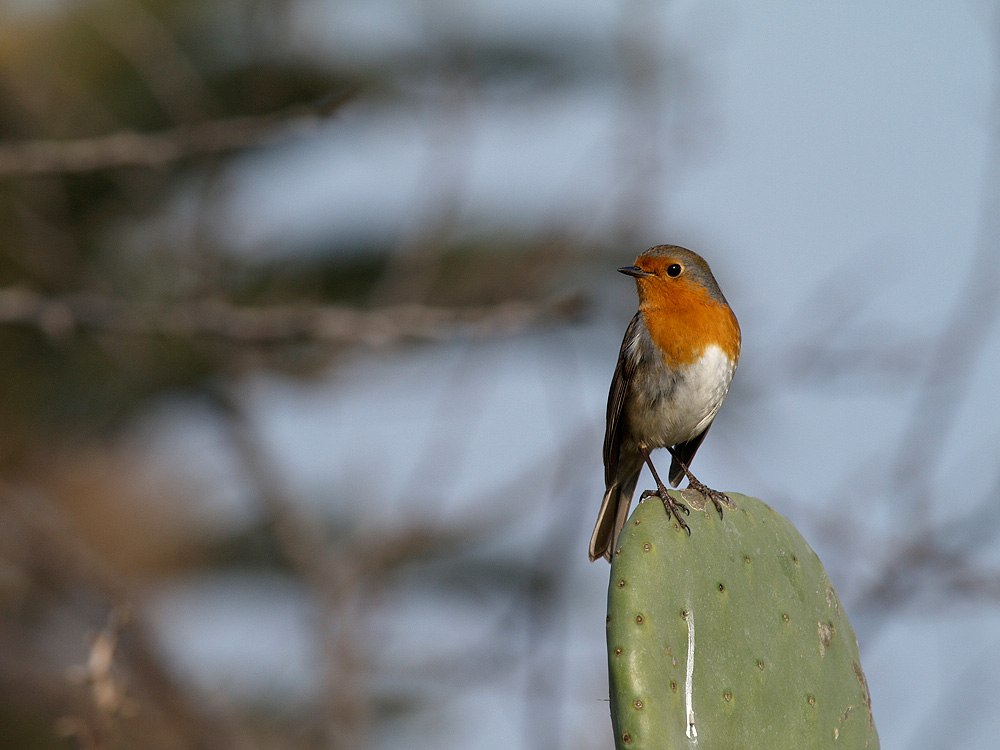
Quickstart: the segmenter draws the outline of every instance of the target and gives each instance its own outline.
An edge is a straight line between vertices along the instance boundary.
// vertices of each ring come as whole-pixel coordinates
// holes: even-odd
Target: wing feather
[[[609,393],[606,422],[606,431],[603,452],[606,484],[608,488],[616,480],[623,434],[626,426],[626,417],[624,413],[624,404],[635,375],[641,356],[637,343],[639,336],[639,325],[641,318],[641,312],[637,312],[626,329]]]

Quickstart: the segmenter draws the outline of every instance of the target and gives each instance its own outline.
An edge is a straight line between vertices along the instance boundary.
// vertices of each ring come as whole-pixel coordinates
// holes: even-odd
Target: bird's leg
[[[672,514],[680,526],[690,535],[691,531],[689,525],[681,518],[679,510],[689,515],[689,509],[685,504],[675,499],[669,494],[667,489],[658,476],[646,446],[640,444],[639,449],[647,464],[657,485],[657,490],[646,490],[640,495],[640,500],[653,496],[659,496],[668,512],[668,518]]]
[[[721,519],[723,515],[722,505],[724,504],[731,509],[735,509],[735,505],[732,501],[726,494],[710,488],[698,480],[690,471],[685,462],[680,459],[672,447],[668,446],[666,447],[681,468],[689,481],[689,487],[699,492],[712,501]]]

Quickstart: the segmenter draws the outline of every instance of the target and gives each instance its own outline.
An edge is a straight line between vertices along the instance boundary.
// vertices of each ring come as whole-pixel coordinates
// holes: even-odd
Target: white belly
[[[706,349],[701,358],[690,365],[671,372],[665,365],[659,365],[651,376],[637,379],[633,386],[638,397],[632,401],[628,416],[633,435],[651,449],[674,445],[690,440],[705,430],[715,417],[728,391],[736,367],[719,347],[712,346]]]

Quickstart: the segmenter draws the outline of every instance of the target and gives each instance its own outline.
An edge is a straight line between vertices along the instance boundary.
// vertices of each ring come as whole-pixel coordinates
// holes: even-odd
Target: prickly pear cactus
[[[607,627],[612,721],[618,750],[694,748],[705,750],[839,748],[876,750],[879,746],[855,635],[817,556],[789,521],[755,498],[730,493],[738,508],[721,520],[710,505],[707,512],[692,508],[689,536],[677,527],[655,496],[640,504],[622,530],[612,564]],[[674,493],[691,505],[691,494]]]

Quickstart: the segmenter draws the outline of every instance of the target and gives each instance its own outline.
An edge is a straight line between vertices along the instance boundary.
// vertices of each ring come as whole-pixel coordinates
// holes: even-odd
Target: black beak
[[[634,265],[619,268],[617,270],[621,273],[638,278],[654,275]]]

